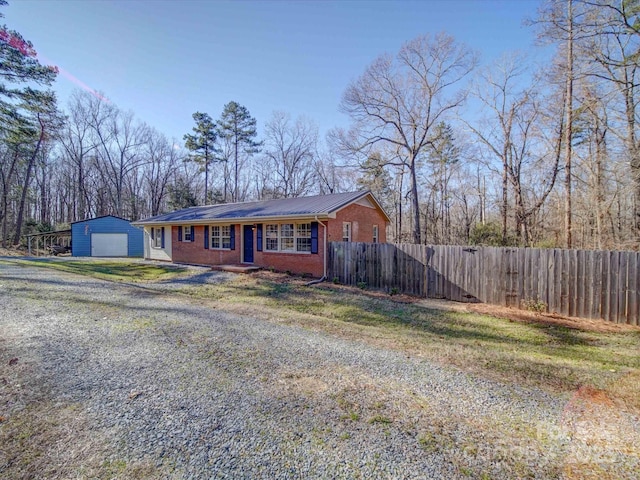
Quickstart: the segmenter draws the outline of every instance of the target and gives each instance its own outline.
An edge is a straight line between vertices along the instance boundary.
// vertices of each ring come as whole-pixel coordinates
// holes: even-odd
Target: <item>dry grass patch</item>
[[[12,249],[0,247],[0,256],[12,256],[10,257],[23,256],[27,254],[26,250],[12,248]]]
[[[219,284],[193,287],[188,293],[204,300],[213,300],[220,307],[270,320],[323,331],[346,338],[363,341],[382,347],[395,349],[439,363],[454,366],[489,378],[556,391],[572,392],[584,385],[603,390],[614,399],[622,394],[627,405],[640,397],[640,383],[624,380],[640,374],[640,330],[632,328],[594,328],[591,322],[582,330],[572,321],[570,326],[560,322],[536,321],[535,315],[527,316],[522,320],[470,312],[434,310],[410,299],[325,284],[306,288],[304,280],[277,274],[262,272],[258,274],[240,276],[234,281]]]
[[[311,408],[320,408],[322,427],[313,433],[315,440],[322,443],[347,442],[354,438],[365,438],[371,433],[388,435],[421,449],[427,454],[443,454],[460,472],[473,478],[496,478],[511,470],[516,478],[557,478],[564,464],[566,435],[549,437],[538,433],[546,431],[547,425],[540,426],[525,418],[511,418],[497,419],[490,413],[471,418],[463,416],[454,409],[447,409],[430,402],[429,398],[408,389],[403,383],[373,378],[356,369],[343,367],[326,371],[290,371],[285,369],[274,373],[273,378],[264,388]],[[297,380],[313,378],[313,383],[322,385],[321,391],[309,390],[306,384],[301,388]],[[320,396],[331,399],[330,403],[321,407],[315,400]],[[349,443],[342,443],[347,449]]]

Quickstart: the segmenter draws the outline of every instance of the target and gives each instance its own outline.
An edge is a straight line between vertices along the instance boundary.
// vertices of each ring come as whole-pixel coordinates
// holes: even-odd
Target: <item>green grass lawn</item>
[[[43,259],[15,260],[10,260],[11,263],[44,267],[107,280],[121,282],[145,282],[166,280],[185,275],[187,269],[169,264],[163,265],[144,263],[133,263],[116,260],[95,260],[91,259],[81,260],[65,260],[61,261],[48,258]]]

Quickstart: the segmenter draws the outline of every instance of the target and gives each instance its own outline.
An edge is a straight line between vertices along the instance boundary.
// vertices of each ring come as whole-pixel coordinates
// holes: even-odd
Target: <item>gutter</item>
[[[318,284],[326,280],[327,276],[327,253],[328,249],[327,244],[327,226],[319,220],[318,216],[316,215],[314,220],[323,226],[324,234],[324,240],[323,263],[323,275],[321,278],[307,283],[306,286],[310,286],[316,284]]]

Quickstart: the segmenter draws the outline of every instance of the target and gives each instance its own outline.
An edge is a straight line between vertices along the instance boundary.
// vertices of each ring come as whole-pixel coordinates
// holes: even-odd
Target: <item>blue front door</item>
[[[244,263],[253,263],[253,230],[252,225],[243,225],[243,259]]]

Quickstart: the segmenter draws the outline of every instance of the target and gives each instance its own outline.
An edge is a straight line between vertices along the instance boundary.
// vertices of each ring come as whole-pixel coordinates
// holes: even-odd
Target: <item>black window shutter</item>
[[[209,226],[205,226],[204,229],[204,249],[208,249],[209,247]]]
[[[263,224],[257,224],[257,236],[256,247],[257,251],[263,251]]]
[[[318,252],[318,222],[311,222],[311,253],[313,254],[317,254]]]
[[[235,225],[230,225],[230,248],[231,250],[235,250]]]
[[[162,227],[161,230],[161,248],[165,248],[165,227]]]
[[[194,242],[195,240],[195,228],[193,225],[189,228],[191,228],[191,242]]]
[[[154,239],[154,233],[155,227],[151,227],[150,232],[150,236],[153,241]]]
[[[178,226],[178,241],[182,241],[182,226]]]

